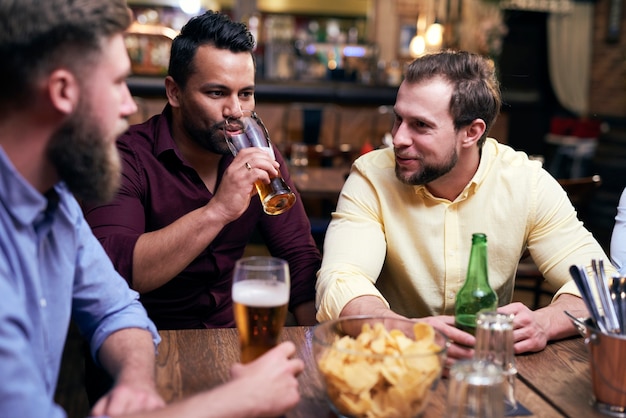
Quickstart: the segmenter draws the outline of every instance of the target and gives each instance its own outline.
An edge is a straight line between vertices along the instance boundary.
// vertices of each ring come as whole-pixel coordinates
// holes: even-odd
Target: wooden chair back
[[[558,181],[566,192],[570,200],[577,211],[580,219],[586,224],[587,222],[588,210],[587,210],[598,188],[601,186],[602,182],[601,176],[596,174],[592,176],[579,178],[565,179],[559,179]]]
[[[567,193],[574,206],[578,208],[579,204],[584,206],[589,203],[598,187],[602,184],[601,176],[596,174],[592,176],[579,178],[567,179],[559,179],[558,181]]]

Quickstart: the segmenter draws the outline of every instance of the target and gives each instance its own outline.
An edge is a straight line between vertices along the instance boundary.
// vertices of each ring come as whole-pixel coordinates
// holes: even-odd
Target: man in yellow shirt
[[[448,350],[451,359],[471,356],[474,337],[454,327],[454,304],[456,295],[465,280],[473,232],[484,232],[488,238],[489,283],[498,294],[501,312],[515,314],[514,327],[516,353],[539,351],[550,341],[575,334],[575,329],[563,311],[585,315],[585,307],[569,274],[569,266],[601,259],[609,266],[608,259],[600,246],[577,218],[575,210],[558,182],[537,162],[486,136],[500,110],[501,97],[492,62],[478,55],[448,51],[420,57],[409,66],[394,107],[393,147],[368,153],[356,161],[344,187],[326,237],[323,260],[317,283],[317,317],[319,321],[346,315],[369,314],[423,318],[456,342]],[[543,275],[558,290],[551,304],[534,312],[520,303],[511,303],[518,260],[527,248]]]

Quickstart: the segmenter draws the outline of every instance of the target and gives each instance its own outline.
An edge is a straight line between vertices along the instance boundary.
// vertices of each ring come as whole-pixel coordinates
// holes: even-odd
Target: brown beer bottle
[[[472,236],[472,246],[469,261],[466,279],[463,285],[456,296],[455,307],[455,326],[474,335],[476,325],[476,317],[478,312],[483,311],[495,311],[498,305],[498,296],[489,284],[488,277],[487,248],[487,236],[483,233],[474,233]]]

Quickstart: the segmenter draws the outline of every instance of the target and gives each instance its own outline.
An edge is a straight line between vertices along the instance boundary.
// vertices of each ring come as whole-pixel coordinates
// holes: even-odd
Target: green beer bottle
[[[466,279],[465,282],[457,294],[455,304],[455,319],[456,327],[472,334],[475,332],[477,313],[481,311],[495,311],[498,305],[498,297],[494,290],[490,287],[488,279],[487,248],[487,236],[483,233],[474,233],[472,236],[472,245]]]

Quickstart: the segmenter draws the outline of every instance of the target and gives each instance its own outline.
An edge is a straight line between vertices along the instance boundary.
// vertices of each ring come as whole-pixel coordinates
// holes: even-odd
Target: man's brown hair
[[[101,50],[102,41],[127,29],[131,22],[131,15],[124,0],[0,0],[0,89],[0,110],[27,105],[36,84],[39,79],[57,68],[64,67],[76,72],[84,70],[90,60],[95,58]]]
[[[486,125],[485,132],[478,142],[478,147],[482,146],[491,127],[499,114],[501,105],[501,95],[494,62],[490,59],[473,53],[462,51],[444,51],[436,53],[428,54],[415,60],[408,66],[405,76],[405,82],[416,83],[436,77],[440,77],[451,84],[453,88],[449,109],[457,131],[476,119],[482,119]]]

